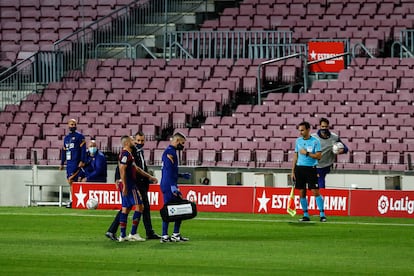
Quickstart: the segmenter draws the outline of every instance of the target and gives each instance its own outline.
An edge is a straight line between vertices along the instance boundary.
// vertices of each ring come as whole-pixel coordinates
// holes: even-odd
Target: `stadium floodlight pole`
[[[301,53],[296,53],[291,55],[290,55],[274,59],[266,61],[263,62],[258,65],[257,85],[258,87],[257,92],[258,90],[257,100],[257,104],[260,105],[261,105],[261,68],[266,65],[272,63],[280,61],[287,59],[296,57],[304,55]]]

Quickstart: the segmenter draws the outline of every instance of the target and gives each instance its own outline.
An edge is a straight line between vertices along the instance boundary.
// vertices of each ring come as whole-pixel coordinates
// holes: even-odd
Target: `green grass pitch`
[[[199,213],[195,219],[182,222],[182,234],[190,238],[190,242],[161,244],[158,240],[119,243],[108,240],[104,235],[116,211],[96,210],[79,210],[51,207],[16,208],[2,207],[0,211],[0,275],[414,275],[414,221],[410,219],[402,219],[355,217],[328,217],[328,223],[320,223],[317,217],[313,217],[311,223],[297,223],[298,215],[294,219],[288,215],[265,215],[222,213]],[[158,212],[153,212],[153,225],[157,232],[161,233],[161,220]],[[142,222],[139,229],[141,236],[145,236]]]

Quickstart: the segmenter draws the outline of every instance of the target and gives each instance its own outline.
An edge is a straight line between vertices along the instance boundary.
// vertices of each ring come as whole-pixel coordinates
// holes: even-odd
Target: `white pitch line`
[[[0,212],[0,216],[8,216],[12,215],[25,216],[61,216],[84,217],[109,217],[113,218],[114,214],[110,215],[94,214],[68,213],[55,214],[41,213],[34,213],[4,212]],[[208,218],[204,218],[196,217],[195,220],[214,221],[227,221],[250,222],[278,223],[299,223],[297,219],[288,220],[272,219],[254,219],[232,218],[213,218],[215,217]],[[310,222],[311,223],[327,224],[350,225],[363,225],[386,226],[395,226],[410,227],[414,227],[414,224],[400,223],[390,223],[368,222],[346,221],[330,221],[321,223],[315,220]],[[161,219],[161,216],[152,216],[152,218]],[[306,222],[301,222],[301,223],[306,224]]]

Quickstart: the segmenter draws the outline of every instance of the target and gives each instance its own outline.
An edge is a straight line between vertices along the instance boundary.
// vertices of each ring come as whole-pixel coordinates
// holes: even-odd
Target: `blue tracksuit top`
[[[75,133],[70,133],[65,136],[63,145],[63,149],[61,155],[61,165],[63,165],[65,161],[68,168],[73,168],[71,169],[77,168],[80,161],[86,162],[86,145],[85,138],[82,134],[78,132],[73,132]]]
[[[102,182],[106,183],[107,179],[107,162],[105,156],[101,151],[97,150],[94,156],[88,155],[86,164],[87,164],[85,168],[84,168],[87,180],[87,182]]]
[[[162,176],[160,185],[161,187],[161,191],[164,193],[171,193],[171,186],[177,186],[178,178],[178,159],[176,149],[171,145],[169,145],[165,150],[162,156]]]

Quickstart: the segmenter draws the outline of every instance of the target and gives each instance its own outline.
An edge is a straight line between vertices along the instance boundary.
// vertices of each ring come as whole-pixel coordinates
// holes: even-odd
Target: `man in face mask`
[[[312,135],[320,140],[322,152],[322,156],[318,163],[317,167],[318,179],[318,184],[319,188],[325,188],[325,179],[326,175],[330,172],[332,166],[335,160],[335,155],[332,150],[333,145],[337,142],[341,142],[344,146],[344,148],[339,150],[338,154],[343,154],[348,152],[348,147],[343,143],[338,135],[334,133],[329,131],[329,120],[325,118],[321,118],[319,122],[320,123],[320,127],[317,133]]]
[[[140,194],[140,199],[141,199],[143,208],[142,213],[143,221],[146,232],[147,239],[158,239],[161,237],[156,234],[152,227],[151,219],[150,214],[150,207],[148,197],[149,183],[156,183],[159,181],[154,177],[153,177],[148,173],[148,169],[146,165],[144,156],[143,147],[145,143],[145,138],[144,133],[139,131],[135,136],[135,140],[131,143],[130,147],[130,151],[133,157],[135,165],[137,169],[136,180],[136,186]],[[118,212],[110,226],[105,234],[105,236],[112,240],[117,240],[116,235],[122,214],[122,210]],[[121,178],[119,168],[118,166],[115,171],[115,182],[119,182]]]
[[[160,185],[163,196],[164,204],[165,204],[177,198],[182,198],[182,195],[178,187],[178,178],[181,177],[187,179],[191,178],[191,174],[187,173],[179,174],[179,160],[177,152],[183,151],[186,140],[185,136],[178,132],[173,135],[170,144],[165,150],[162,156],[162,176]],[[181,221],[175,221],[173,234],[169,238],[168,231],[169,222],[163,220],[162,225],[162,232],[161,243],[170,242],[184,242],[190,239],[183,237],[180,233]]]
[[[146,230],[147,239],[159,239],[161,238],[153,229],[151,221],[150,206],[149,202],[148,195],[150,180],[147,178],[137,173],[137,186],[142,198],[144,209],[142,214],[144,226]],[[139,131],[135,134],[135,149],[133,153],[136,165],[140,168],[146,172],[148,172],[148,168],[145,161],[144,152],[145,136],[143,132]]]
[[[95,182],[106,183],[107,179],[107,162],[105,157],[103,153],[97,149],[96,140],[91,140],[88,145],[88,150],[87,159],[85,167],[81,169],[81,181],[86,182]]]
[[[69,132],[65,137],[63,143],[63,147],[61,151],[61,164],[59,168],[61,170],[63,170],[65,162],[66,162],[67,181],[70,186],[70,200],[67,205],[67,209],[72,207],[72,183],[78,178],[82,168],[84,167],[86,160],[86,146],[85,137],[81,133],[76,131],[77,120],[71,118],[68,122],[68,126]]]

